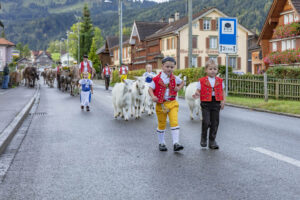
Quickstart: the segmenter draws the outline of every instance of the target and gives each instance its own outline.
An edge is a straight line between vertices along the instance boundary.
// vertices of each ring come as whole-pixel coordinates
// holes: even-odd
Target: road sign
[[[237,19],[235,18],[219,18],[219,53],[237,53]]]

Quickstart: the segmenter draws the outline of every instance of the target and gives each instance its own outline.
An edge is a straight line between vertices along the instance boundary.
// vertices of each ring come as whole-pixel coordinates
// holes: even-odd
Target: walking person
[[[105,65],[104,69],[103,67],[102,78],[105,79],[105,87],[107,91],[109,88],[110,78],[111,74],[111,70],[109,66],[107,65],[109,64],[105,64]]]
[[[224,109],[225,102],[225,98],[226,94],[225,93],[223,79],[216,77],[218,71],[218,67],[215,61],[210,60],[205,64],[205,69],[207,76],[199,79],[197,86],[197,90],[193,96],[195,98],[200,98],[201,102],[202,116],[203,118],[202,123],[202,127],[201,140],[200,145],[203,147],[207,147],[207,136],[208,128],[210,128],[209,133],[209,145],[208,145],[210,149],[219,149],[216,139],[219,123],[219,117],[220,109]]]
[[[2,85],[2,89],[8,89],[9,77],[10,79],[9,74],[9,68],[7,64],[6,64],[3,71],[3,76]]]
[[[145,82],[149,84],[150,82],[151,84],[152,80],[156,75],[153,71],[152,73],[152,65],[150,64],[147,64],[146,67],[145,65],[146,71],[143,75],[144,78],[145,76]]]
[[[58,62],[57,71],[57,78],[56,76],[57,80],[57,85],[58,89],[61,89],[61,83],[60,78],[62,67],[62,63],[60,62]]]
[[[90,108],[91,96],[93,93],[93,81],[88,78],[89,77],[89,73],[87,72],[83,72],[82,75],[83,75],[83,79],[79,80],[79,88],[81,85],[81,91],[80,98],[81,104],[81,108],[83,111],[85,106],[86,107],[86,111],[90,111]]]
[[[89,59],[88,61],[88,56],[86,55],[83,56],[83,60],[80,64],[80,77],[83,78],[83,72],[88,72],[88,79],[94,78],[92,76],[93,68],[92,70],[93,66],[92,63]]]
[[[122,65],[119,70],[120,78],[121,82],[124,82],[125,79],[127,79],[128,70],[128,66]]]
[[[170,124],[174,151],[179,151],[185,149],[179,142],[179,134],[180,128],[178,124],[178,113],[179,105],[176,100],[177,92],[184,86],[184,82],[180,78],[176,76],[172,73],[175,68],[176,62],[174,58],[170,57],[167,57],[162,60],[162,72],[155,76],[149,86],[149,93],[152,98],[153,102],[157,102],[156,107],[156,112],[158,123],[157,131],[159,143],[159,151],[167,151],[167,147],[166,147],[164,135],[166,130],[167,117],[168,115]]]

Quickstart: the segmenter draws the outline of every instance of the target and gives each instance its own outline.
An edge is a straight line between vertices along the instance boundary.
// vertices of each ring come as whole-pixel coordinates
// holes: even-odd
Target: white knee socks
[[[173,144],[178,143],[179,143],[179,133],[180,127],[178,126],[176,127],[172,127],[171,130],[173,140]]]
[[[165,138],[164,140],[165,130],[157,130],[158,137],[159,143],[160,144],[165,144]]]

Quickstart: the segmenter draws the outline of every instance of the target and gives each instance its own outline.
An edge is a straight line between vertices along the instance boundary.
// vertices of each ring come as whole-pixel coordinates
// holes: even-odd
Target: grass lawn
[[[237,97],[230,96],[226,98],[226,102],[232,104],[246,106],[252,108],[257,108],[272,111],[285,113],[294,114],[299,114],[300,116],[300,101],[277,100],[269,99],[269,101],[265,103],[264,99],[253,98]]]

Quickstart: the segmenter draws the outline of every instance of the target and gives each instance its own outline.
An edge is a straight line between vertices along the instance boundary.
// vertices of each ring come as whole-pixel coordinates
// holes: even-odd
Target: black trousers
[[[107,91],[109,89],[110,77],[111,76],[105,76],[105,85]]]
[[[61,89],[61,84],[60,77],[61,76],[57,75],[57,85],[58,89]]]
[[[216,101],[214,95],[211,102],[201,102],[202,116],[203,117],[202,124],[202,129],[201,140],[207,140],[207,136],[208,128],[210,128],[209,135],[209,141],[215,141],[219,124],[219,116],[221,105],[220,106],[220,101]]]

